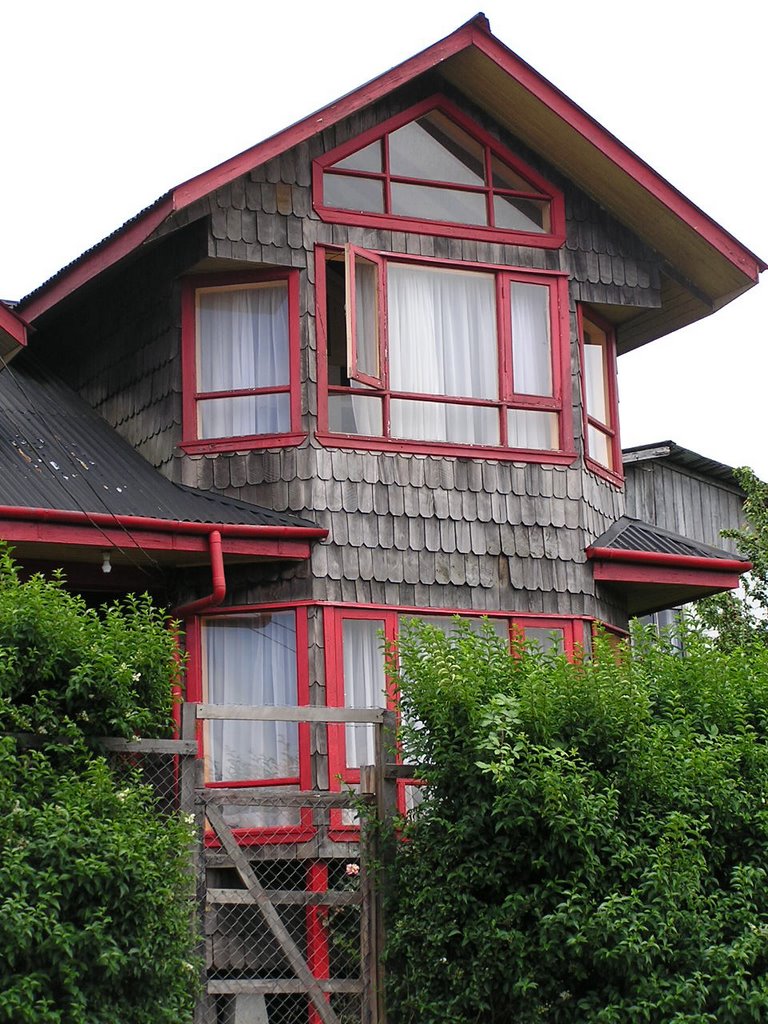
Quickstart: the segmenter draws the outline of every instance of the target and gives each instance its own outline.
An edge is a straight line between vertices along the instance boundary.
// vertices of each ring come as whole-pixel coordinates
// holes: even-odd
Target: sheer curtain
[[[289,385],[288,303],[286,282],[279,281],[259,285],[225,288],[202,289],[198,291],[198,388],[201,393]],[[220,437],[282,432],[289,429],[289,401],[287,393],[206,400],[199,402],[200,437]]]
[[[205,622],[203,628],[204,701],[215,704],[240,704],[260,706],[295,706],[297,702],[296,642],[295,613],[287,611],[212,619]],[[207,780],[213,782],[297,777],[299,771],[298,728],[296,723],[231,721],[211,721],[206,724],[205,760]],[[254,811],[245,809],[227,817],[235,825],[289,824],[295,820],[294,812]]]
[[[487,274],[391,264],[388,268],[388,327],[390,382],[392,390],[437,395],[498,399],[498,361],[496,323],[495,283],[492,275]],[[498,443],[498,415],[495,409],[427,402],[393,400],[391,406],[391,433],[397,437],[462,443]]]
[[[553,391],[549,305],[549,290],[546,286],[514,282],[511,287],[513,382],[515,393],[550,397]],[[556,416],[551,413],[532,410],[511,410],[509,418],[509,442],[511,446],[544,450],[558,447],[556,436]]]
[[[345,706],[352,708],[369,708],[384,707],[386,702],[385,689],[384,659],[381,634],[385,624],[380,620],[356,619],[344,619],[343,624],[343,649]],[[345,730],[347,767],[354,768],[375,763],[375,735],[374,726],[347,724]]]

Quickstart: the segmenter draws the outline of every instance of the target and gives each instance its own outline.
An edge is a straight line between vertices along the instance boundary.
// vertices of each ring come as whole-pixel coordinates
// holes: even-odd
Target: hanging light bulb
[[[108,550],[103,550],[102,553],[102,562],[101,569],[104,574],[108,574],[112,571],[111,558],[111,552]]]

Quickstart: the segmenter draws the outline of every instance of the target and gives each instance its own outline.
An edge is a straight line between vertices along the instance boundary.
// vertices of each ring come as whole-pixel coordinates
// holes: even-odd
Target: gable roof
[[[117,546],[127,546],[127,534],[143,535],[136,547],[168,551],[172,564],[183,564],[206,547],[202,542],[215,527],[224,536],[224,553],[239,556],[281,556],[274,542],[282,542],[284,557],[307,557],[309,542],[327,534],[307,519],[179,485],[165,478],[68,386],[38,365],[27,351],[0,375],[0,536],[15,542],[67,542],[63,533],[53,537],[53,527],[75,527],[81,532],[70,540],[76,545],[110,548],[109,538],[117,536]],[[39,530],[18,524],[44,524]]]
[[[735,475],[733,467],[709,458],[682,446],[671,440],[667,440],[623,449],[622,458],[625,468],[639,462],[665,460],[676,465],[730,485],[734,490],[744,493]]]
[[[619,350],[629,350],[710,313],[755,284],[766,264],[717,224],[571,100],[492,35],[485,15],[478,15],[450,35],[401,64],[272,137],[175,188],[26,297],[21,304],[28,319],[32,322],[88,281],[141,246],[164,221],[206,195],[434,68],[450,83],[558,169],[658,251],[671,271],[664,279],[664,310],[651,309],[618,326]]]

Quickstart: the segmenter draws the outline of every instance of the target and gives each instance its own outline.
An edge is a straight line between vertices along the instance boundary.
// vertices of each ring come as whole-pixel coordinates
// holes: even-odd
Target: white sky
[[[428,46],[473,16],[482,0],[387,0],[382,4],[342,0],[249,0],[137,0],[120,4],[97,0],[9,0],[3,6],[0,93],[4,103],[0,167],[0,297],[19,299],[169,188],[243,150]],[[765,4],[760,0],[645,0],[642,4],[608,0],[549,0],[539,3],[483,0],[494,33],[748,247],[768,261],[768,102],[765,97]],[[763,284],[714,316],[620,359],[622,441],[625,446],[669,439],[731,465],[748,464],[768,479],[765,421],[768,410],[768,271]]]

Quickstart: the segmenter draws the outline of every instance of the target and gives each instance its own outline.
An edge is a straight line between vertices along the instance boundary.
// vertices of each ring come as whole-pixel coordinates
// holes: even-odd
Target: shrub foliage
[[[66,591],[61,581],[50,583],[38,576],[23,584],[8,555],[0,552],[0,733],[0,823],[0,1022],[11,1024],[173,1024],[191,1017],[195,980],[188,859],[192,833],[182,820],[160,815],[140,778],[115,780],[105,759],[93,750],[86,738],[93,735],[164,735],[171,726],[171,684],[177,671],[174,638],[147,599],[132,599],[97,613]],[[35,732],[41,747],[33,750],[12,733]]]
[[[405,757],[422,763],[428,796],[393,847],[388,877],[387,995],[393,1024],[456,1024],[508,1022],[519,1024],[636,1024],[731,1024],[768,1019],[768,653],[762,650],[722,652],[704,637],[687,636],[685,659],[645,636],[635,649],[616,653],[608,643],[597,641],[594,658],[581,664],[519,648],[511,656],[492,632],[477,638],[459,625],[454,636],[416,623],[400,639],[397,667],[404,720],[419,724],[404,728]]]

